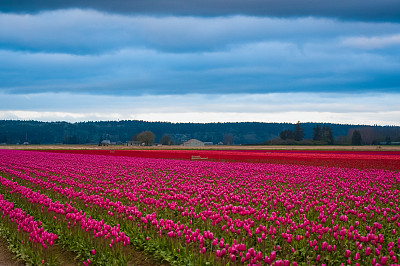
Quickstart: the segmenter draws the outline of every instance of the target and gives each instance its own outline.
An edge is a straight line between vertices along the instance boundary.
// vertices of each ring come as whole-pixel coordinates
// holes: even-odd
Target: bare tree
[[[149,146],[153,144],[155,139],[155,134],[150,131],[144,131],[140,133],[139,133],[136,138],[140,143],[144,143],[144,145]]]
[[[160,142],[160,144],[165,145],[172,145],[172,139],[170,135],[166,134],[165,134],[161,137]]]
[[[232,145],[234,142],[234,137],[232,133],[228,133],[224,135],[223,138],[223,143],[226,145]]]

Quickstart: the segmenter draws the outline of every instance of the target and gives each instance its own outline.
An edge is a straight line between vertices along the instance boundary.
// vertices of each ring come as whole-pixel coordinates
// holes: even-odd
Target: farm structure
[[[191,139],[183,143],[183,146],[200,147],[201,147],[205,145],[204,142],[201,141],[196,139]]]

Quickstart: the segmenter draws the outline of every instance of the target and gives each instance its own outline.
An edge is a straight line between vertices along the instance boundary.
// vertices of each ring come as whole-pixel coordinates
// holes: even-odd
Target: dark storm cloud
[[[18,1],[0,0],[0,12],[33,13],[45,10],[66,9],[73,8],[94,9],[114,13],[119,13],[165,15],[210,16],[244,15],[259,16],[288,17],[302,17],[306,16],[327,17],[334,17],[342,19],[374,21],[400,21],[400,1],[396,0],[346,0],[334,1],[312,0],[195,0],[191,1],[185,0],[134,0],[130,1],[122,0],[74,0],[66,1],[44,0],[22,0]]]

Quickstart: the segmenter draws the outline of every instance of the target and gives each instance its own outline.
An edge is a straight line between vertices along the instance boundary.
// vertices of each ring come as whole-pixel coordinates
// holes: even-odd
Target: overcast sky
[[[192,1],[178,0],[96,1],[92,0],[80,1],[0,1],[0,119],[29,119],[49,121],[72,121],[138,119],[156,121],[189,122],[257,121],[266,122],[323,122],[390,125],[400,125],[400,2],[396,0],[332,1],[310,0],[236,0]]]

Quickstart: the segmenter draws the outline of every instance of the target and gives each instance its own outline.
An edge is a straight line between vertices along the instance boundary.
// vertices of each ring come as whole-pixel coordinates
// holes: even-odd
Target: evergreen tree
[[[332,145],[334,144],[334,140],[333,133],[330,127],[328,125],[325,129],[324,135],[324,139],[327,143],[328,145]]]
[[[287,130],[287,138],[290,139],[294,139],[294,132],[291,130]]]
[[[360,131],[356,130],[355,130],[352,135],[352,142],[351,140],[352,145],[361,145],[362,139]]]
[[[334,139],[332,129],[328,126],[323,125],[322,127],[319,125],[317,125],[317,126],[313,128],[313,140],[316,141],[322,141],[327,144],[330,145],[331,145],[334,143]]]
[[[313,128],[313,140],[316,141],[320,141],[321,139],[321,128],[318,124],[317,126]]]
[[[288,136],[287,135],[287,130],[284,130],[280,133],[280,137],[282,140],[286,140]]]
[[[294,136],[294,140],[299,141],[303,140],[304,136],[304,133],[300,123],[300,121],[298,121],[295,127]]]
[[[292,139],[294,139],[294,132],[290,130],[286,130],[287,129],[283,130],[280,134],[280,138],[283,140]]]

